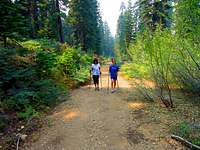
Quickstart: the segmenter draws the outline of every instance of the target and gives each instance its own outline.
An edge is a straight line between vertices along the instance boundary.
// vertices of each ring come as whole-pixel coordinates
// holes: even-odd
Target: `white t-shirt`
[[[100,75],[100,64],[92,64],[92,74],[95,75]]]

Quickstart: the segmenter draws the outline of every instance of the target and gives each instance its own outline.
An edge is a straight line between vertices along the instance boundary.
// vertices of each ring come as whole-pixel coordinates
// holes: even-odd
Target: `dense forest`
[[[83,1],[79,3],[79,1],[70,1],[65,0],[61,1],[56,0],[50,1],[36,1],[22,1],[24,0],[9,1],[3,0],[1,6],[1,18],[2,22],[1,27],[1,36],[4,43],[4,47],[8,46],[7,45],[7,39],[13,39],[23,41],[26,39],[42,39],[40,38],[52,39],[61,43],[65,43],[73,47],[79,48],[83,51],[87,52],[93,52],[98,54],[113,55],[113,45],[114,40],[110,32],[110,30],[106,22],[103,21],[101,15],[98,2],[96,0],[90,1]],[[107,49],[107,51],[104,50]]]
[[[172,94],[175,89],[180,89],[183,94],[190,94],[191,98],[195,105],[199,105],[200,99],[200,26],[200,0],[137,0],[135,4],[130,0],[127,6],[122,2],[120,9],[120,14],[117,25],[117,31],[115,37],[111,34],[108,23],[102,19],[99,2],[95,0],[1,0],[0,7],[0,96],[0,131],[5,132],[15,132],[16,129],[15,124],[22,121],[28,122],[50,111],[53,106],[63,101],[63,97],[68,94],[69,89],[74,88],[86,83],[88,80],[90,66],[94,55],[98,55],[102,61],[107,58],[116,56],[117,62],[122,65],[121,70],[124,74],[130,78],[140,79],[142,81],[135,83],[140,91],[148,100],[152,100],[152,90],[143,86],[143,80],[150,80],[156,83],[156,95],[159,99],[166,107],[171,108],[175,107]],[[8,136],[3,142],[9,144],[14,138]],[[200,139],[198,136],[193,143],[200,145]],[[31,132],[35,129],[28,129],[27,132]],[[14,128],[10,131],[9,127]]]

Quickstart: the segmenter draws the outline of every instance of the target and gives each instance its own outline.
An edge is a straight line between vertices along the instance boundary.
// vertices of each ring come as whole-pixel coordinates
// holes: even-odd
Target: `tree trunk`
[[[39,9],[38,6],[37,2],[38,4],[37,0],[34,0],[33,3],[33,12],[34,26],[36,34],[37,37],[37,32],[39,29],[39,21],[38,17],[39,15],[38,10]]]
[[[31,32],[30,37],[32,38],[36,38],[36,32],[35,27],[34,23],[35,25],[34,18],[34,6],[35,8],[34,3],[32,0],[27,1],[29,2],[29,7],[30,5],[29,12],[30,20],[31,28]]]
[[[56,0],[56,5],[55,3],[56,7],[56,11],[59,15],[57,17],[57,21],[56,19],[57,25],[57,32],[59,40],[61,43],[64,43],[64,40],[62,26],[62,22],[60,14],[59,0]]]
[[[3,37],[4,47],[7,47],[7,37],[4,35]]]

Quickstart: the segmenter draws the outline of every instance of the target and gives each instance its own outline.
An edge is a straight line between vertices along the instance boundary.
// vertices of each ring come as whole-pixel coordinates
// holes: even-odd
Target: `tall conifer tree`
[[[97,52],[99,48],[98,44],[99,40],[99,35],[100,37],[99,30],[99,10],[97,0],[71,0],[69,3],[69,21],[73,29],[73,33],[75,42],[74,42],[76,46],[79,46],[85,51],[91,50]]]

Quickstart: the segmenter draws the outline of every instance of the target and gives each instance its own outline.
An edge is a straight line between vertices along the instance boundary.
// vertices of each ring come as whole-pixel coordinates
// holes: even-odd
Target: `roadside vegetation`
[[[171,113],[175,113],[180,106],[186,111],[188,105],[186,104],[190,103],[195,107],[200,108],[200,87],[199,89],[200,81],[200,55],[199,51],[200,45],[200,24],[199,1],[195,0],[189,1],[190,0],[176,2],[168,1],[156,1],[152,3],[147,1],[138,0],[134,6],[129,0],[129,7],[121,11],[121,16],[119,17],[118,28],[118,43],[116,43],[118,60],[129,62],[123,65],[121,70],[127,78],[131,79],[133,83],[137,88],[141,95],[143,95],[147,100],[161,103],[172,111]],[[173,133],[182,137],[195,144],[199,145],[200,130],[199,132],[200,115],[198,109],[191,109],[186,112],[192,115],[182,119],[173,129]],[[182,95],[180,99],[176,99],[176,95],[180,93]],[[181,118],[180,114],[176,116]]]
[[[1,63],[0,70],[1,74],[0,76],[1,80],[0,84],[1,90],[1,99],[0,106],[1,110],[0,121],[0,129],[3,134],[11,130],[11,135],[5,134],[1,142],[5,142],[5,138],[9,144],[14,142],[12,134],[20,129],[25,134],[30,134],[31,130],[36,130],[42,123],[35,124],[44,114],[52,110],[55,105],[63,101],[67,100],[67,97],[69,89],[77,87],[88,81],[89,66],[92,60],[92,56],[81,51],[70,47],[66,45],[61,45],[57,42],[53,40],[43,39],[39,39],[37,40],[32,40],[16,43],[9,41],[8,46],[5,48],[1,46],[0,59]],[[58,48],[60,52],[57,53]]]

